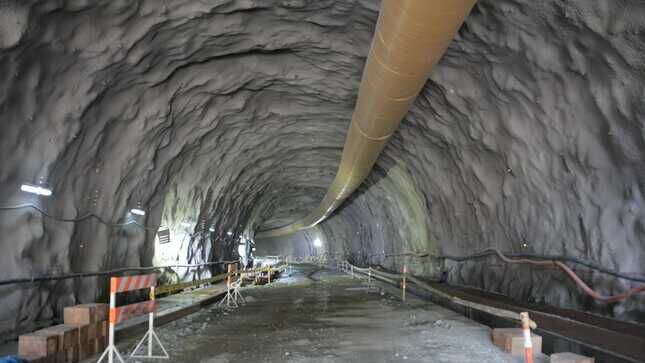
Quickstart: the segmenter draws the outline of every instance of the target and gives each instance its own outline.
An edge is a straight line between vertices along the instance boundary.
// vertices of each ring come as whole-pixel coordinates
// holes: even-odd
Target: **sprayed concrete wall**
[[[35,203],[57,220],[30,208],[0,210],[0,279],[150,265],[155,257],[155,233],[160,225],[168,226],[176,236],[183,229],[185,241],[175,252],[175,261],[193,263],[234,258],[238,236],[252,236],[255,230],[288,224],[318,205],[336,170],[378,11],[378,0],[280,1],[106,1],[30,1],[0,0],[0,207]],[[574,255],[623,272],[642,274],[645,263],[644,166],[644,7],[642,1],[576,1],[480,0],[361,189],[319,229],[326,253],[342,255],[358,263],[379,263],[398,270],[404,260],[383,256],[407,251],[466,255],[491,246],[505,251]],[[457,264],[426,259],[411,261],[412,272],[429,276],[447,272],[449,282],[471,285],[522,299],[594,311],[623,319],[643,321],[644,297],[610,305],[598,304],[581,294],[561,273],[506,266],[493,259]],[[63,306],[105,297],[104,280],[94,279],[0,287],[0,301],[11,308],[0,311],[0,332],[26,329],[35,322],[55,318]],[[286,243],[256,241],[267,254],[310,253],[311,236],[301,235]],[[584,278],[604,293],[623,291],[630,283],[586,272]],[[48,183],[55,195],[36,198],[19,191],[20,183]],[[127,213],[138,204],[148,212],[141,218]]]

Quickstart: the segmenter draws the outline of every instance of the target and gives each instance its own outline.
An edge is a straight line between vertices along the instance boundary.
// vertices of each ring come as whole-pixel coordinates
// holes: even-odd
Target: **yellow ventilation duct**
[[[347,136],[339,168],[336,177],[319,206],[302,219],[284,227],[258,232],[257,238],[277,237],[315,226],[329,216],[360,185],[370,172],[380,153],[398,126],[427,80],[433,67],[442,56],[466,17],[477,0],[383,0],[378,21],[361,82],[357,102]]]

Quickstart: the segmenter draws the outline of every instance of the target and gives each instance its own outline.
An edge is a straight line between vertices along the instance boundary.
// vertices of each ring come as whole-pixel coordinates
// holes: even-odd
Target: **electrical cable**
[[[603,295],[590,287],[569,267],[561,261],[547,260],[535,260],[524,258],[510,258],[499,251],[495,249],[491,249],[495,256],[499,257],[504,262],[512,264],[530,264],[538,266],[555,266],[561,269],[588,295],[597,300],[607,303],[612,303],[622,301],[638,293],[645,291],[645,285],[634,287],[623,293],[609,296]],[[460,262],[469,260],[473,255],[458,258]],[[484,255],[476,254],[477,257],[488,256],[488,253]]]
[[[479,252],[465,256],[459,256],[445,255],[429,256],[442,259],[448,259],[459,262],[473,259],[486,257],[492,255],[496,255],[501,258],[503,256],[507,258],[519,259],[525,263],[533,263],[530,261],[538,260],[547,261],[552,264],[555,262],[567,262],[582,265],[591,269],[626,280],[645,283],[645,277],[634,276],[630,274],[623,273],[603,267],[592,262],[574,257],[557,255],[545,255],[521,253],[503,253],[496,249],[492,248],[488,248]]]
[[[99,276],[110,275],[134,271],[147,271],[160,270],[170,268],[191,268],[221,264],[236,263],[240,261],[217,261],[191,265],[173,265],[161,266],[139,267],[128,267],[104,271],[74,273],[59,275],[48,275],[23,278],[17,278],[2,280],[0,280],[0,286],[14,284],[28,283],[50,281]]]
[[[621,294],[610,296],[605,296],[590,288],[577,274],[561,261],[545,260],[534,260],[523,258],[515,259],[509,258],[496,249],[492,249],[498,257],[507,263],[516,264],[514,263],[548,266],[556,265],[557,266],[568,274],[571,279],[586,293],[594,299],[609,303],[621,301],[631,296],[640,292],[645,291],[645,285],[633,288]]]
[[[581,265],[593,270],[619,278],[636,282],[641,282],[645,283],[645,277],[639,274],[633,273],[623,273],[606,268],[590,261],[570,256],[554,255],[546,255],[523,253],[504,253],[503,255],[510,258],[529,259],[536,259],[556,262],[554,261],[566,262]],[[374,254],[370,256],[400,257],[403,256],[421,258],[425,258],[446,259],[458,262],[463,262],[469,260],[487,257],[493,255],[498,255],[499,250],[492,248],[488,248],[469,255],[462,256],[446,255],[432,255],[426,252],[416,253],[411,252],[394,254]]]
[[[607,303],[611,303],[621,301],[635,294],[645,291],[645,285],[638,286],[620,294],[609,296],[603,295],[589,287],[573,270],[563,262],[575,263],[583,265],[591,269],[624,279],[639,282],[645,282],[645,278],[636,277],[631,274],[620,273],[603,267],[587,261],[572,257],[562,256],[546,256],[531,254],[505,254],[494,248],[489,248],[479,252],[465,256],[456,256],[446,255],[432,256],[427,253],[414,253],[384,254],[385,257],[398,256],[431,257],[442,259],[448,259],[460,262],[486,257],[492,255],[496,256],[506,263],[516,264],[516,263],[540,266],[556,266],[562,270],[586,293],[594,299]]]
[[[53,216],[48,213],[40,207],[34,204],[30,203],[21,204],[12,206],[0,206],[0,210],[15,210],[19,209],[30,208],[34,209],[39,212],[46,217],[55,220],[68,223],[80,222],[89,219],[96,219],[101,223],[107,226],[112,227],[121,227],[125,226],[132,225],[136,226],[145,230],[156,231],[156,229],[147,227],[141,224],[134,220],[123,223],[114,223],[105,221],[103,218],[93,213],[89,213],[77,218],[65,218]]]

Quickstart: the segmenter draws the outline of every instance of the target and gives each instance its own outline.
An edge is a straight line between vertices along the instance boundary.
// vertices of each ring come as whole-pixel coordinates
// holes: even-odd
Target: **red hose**
[[[602,295],[588,286],[574,271],[565,264],[559,261],[538,260],[524,259],[512,259],[505,256],[499,250],[494,249],[499,258],[505,262],[513,264],[516,263],[523,263],[541,266],[553,265],[558,267],[568,274],[583,291],[595,299],[608,303],[621,301],[635,294],[645,291],[645,285],[638,286],[620,294],[609,296]]]
[[[594,299],[609,303],[625,300],[627,298],[635,294],[645,291],[645,285],[633,288],[621,294],[610,296],[606,296],[599,293],[590,288],[576,273],[563,263],[558,261],[553,262],[568,274],[577,284],[581,288],[589,295],[593,297]]]

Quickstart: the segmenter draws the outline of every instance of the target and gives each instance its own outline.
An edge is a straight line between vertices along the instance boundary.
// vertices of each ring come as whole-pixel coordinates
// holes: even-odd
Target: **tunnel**
[[[307,362],[381,361],[464,362],[592,362],[645,362],[645,2],[631,0],[0,0],[0,323],[0,356],[14,356],[41,343],[37,330],[67,325],[67,310],[93,304],[92,318],[110,320],[84,359],[95,362],[114,338],[121,350],[146,332],[138,325],[118,328],[115,305],[154,303],[157,334],[172,362],[278,361]],[[55,349],[32,362],[82,362],[84,343],[72,344],[65,334]],[[514,329],[524,335],[522,358],[497,347],[495,329]],[[235,310],[220,307],[233,291],[247,297]],[[153,293],[118,286],[131,279]]]

